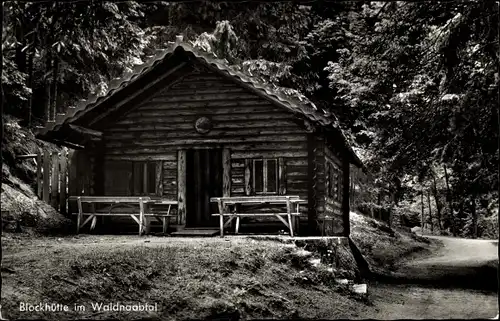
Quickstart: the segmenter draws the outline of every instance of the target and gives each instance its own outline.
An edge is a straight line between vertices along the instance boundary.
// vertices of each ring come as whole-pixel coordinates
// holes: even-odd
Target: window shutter
[[[163,161],[157,161],[156,164],[156,195],[158,196],[162,196],[163,194]]]
[[[279,168],[278,172],[279,190],[279,195],[285,195],[286,193],[286,165],[284,159],[280,157],[278,160],[278,164]]]
[[[245,195],[249,196],[253,194],[252,185],[252,172],[253,174],[252,167],[252,160],[250,159],[245,159],[244,181],[245,187]]]

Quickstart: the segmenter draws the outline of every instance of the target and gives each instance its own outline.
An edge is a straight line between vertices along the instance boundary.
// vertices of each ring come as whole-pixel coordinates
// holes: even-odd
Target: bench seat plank
[[[92,212],[83,212],[82,215],[104,216],[124,216],[135,215],[139,215],[141,214],[137,212],[121,213],[102,213],[96,212],[98,213]],[[157,217],[175,217],[178,215],[168,214],[163,214],[149,213],[145,213],[144,216]],[[72,215],[79,215],[79,213],[72,213]]]
[[[289,214],[287,213],[224,213],[223,216],[227,217],[232,216],[277,216],[275,215],[281,216],[285,216]],[[300,213],[290,213],[290,215],[296,216],[300,216],[302,214]],[[211,215],[214,216],[218,216],[222,214],[216,213],[215,213]]]

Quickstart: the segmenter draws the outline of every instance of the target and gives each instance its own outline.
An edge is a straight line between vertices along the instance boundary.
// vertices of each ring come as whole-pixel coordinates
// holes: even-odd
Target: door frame
[[[230,149],[217,145],[213,145],[213,146],[201,148],[193,147],[178,150],[178,202],[179,210],[178,223],[181,228],[191,227],[195,228],[205,228],[205,226],[188,226],[189,220],[188,215],[189,215],[188,211],[192,213],[187,204],[190,193],[188,183],[188,175],[187,171],[191,169],[188,163],[188,151],[196,152],[201,150],[205,150],[211,155],[214,155],[209,152],[217,151],[219,154],[220,163],[219,168],[221,177],[220,178],[220,191],[222,192],[222,196],[229,196],[231,185],[231,172]],[[208,208],[212,207],[211,206],[210,202],[207,207]],[[214,179],[211,175],[209,179]],[[210,163],[206,165],[210,166]]]

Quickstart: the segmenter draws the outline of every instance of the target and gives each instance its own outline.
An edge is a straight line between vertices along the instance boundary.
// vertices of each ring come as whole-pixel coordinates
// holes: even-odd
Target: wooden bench
[[[130,216],[139,226],[139,235],[149,232],[149,225],[145,217],[153,217],[162,223],[163,227],[163,233],[167,232],[170,217],[177,216],[170,214],[172,205],[177,205],[177,201],[169,200],[157,197],[143,196],[70,196],[68,201],[76,201],[78,205],[78,213],[72,213],[77,216],[77,235],[79,232],[80,228],[84,227],[88,222],[92,221],[91,226],[91,230],[95,227],[97,220],[97,216]],[[150,205],[168,205],[167,211],[151,211]],[[109,204],[110,206],[106,208],[107,212],[98,212],[95,208],[95,204]],[[123,211],[121,212],[111,212],[117,207],[126,207],[133,210],[130,212]],[[83,212],[83,203],[87,203],[91,205],[91,212]],[[88,217],[83,221],[84,215]]]
[[[306,203],[306,201],[301,200],[299,196],[289,195],[291,196],[253,196],[231,197],[214,197],[210,199],[210,201],[218,204],[219,213],[212,214],[212,216],[220,216],[220,234],[222,238],[224,234],[224,228],[236,217],[236,222],[235,233],[238,234],[240,222],[240,217],[256,217],[275,216],[288,228],[292,237],[294,236],[294,224],[298,229],[298,219],[300,215],[300,204]],[[286,212],[260,213],[239,213],[237,209],[238,205],[255,205],[253,204],[286,205]],[[225,209],[232,205],[234,208],[233,212],[226,212]],[[224,217],[229,217],[228,221],[224,222]],[[287,220],[286,220],[282,217],[287,217]]]

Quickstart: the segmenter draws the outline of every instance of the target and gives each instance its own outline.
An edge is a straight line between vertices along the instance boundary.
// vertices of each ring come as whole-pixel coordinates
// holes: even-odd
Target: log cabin
[[[210,215],[215,211],[209,198],[220,196],[224,197],[262,195],[295,195],[306,201],[300,208],[301,235],[316,235],[349,236],[349,169],[352,164],[359,167],[364,166],[349,144],[335,115],[319,109],[304,96],[294,90],[269,85],[260,79],[183,41],[179,36],[177,40],[123,77],[112,80],[105,95],[94,95],[50,121],[39,131],[38,138],[75,149],[72,155],[70,177],[72,189],[70,195],[101,195],[124,196],[153,195],[179,202],[176,214],[171,220],[171,227],[176,230],[217,227],[218,220]],[[273,223],[268,217],[243,218],[241,226],[255,224],[257,230]],[[251,211],[269,211],[264,205]]]

